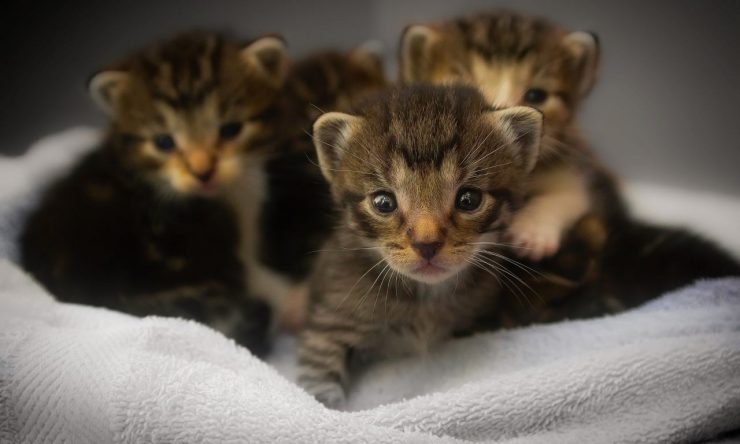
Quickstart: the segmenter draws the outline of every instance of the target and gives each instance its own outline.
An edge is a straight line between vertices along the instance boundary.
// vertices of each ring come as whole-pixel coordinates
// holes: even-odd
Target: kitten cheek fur
[[[273,123],[266,121],[270,108],[274,106],[287,72],[287,58],[283,41],[271,36],[260,38],[244,46],[216,38],[193,38],[188,44],[184,35],[182,52],[159,52],[160,48],[151,48],[111,69],[101,71],[91,78],[88,85],[92,98],[111,119],[111,134],[127,141],[125,149],[115,150],[124,164],[170,194],[201,194],[207,182],[212,191],[234,182],[239,175],[245,156],[270,135]],[[219,134],[220,126],[230,123],[242,125],[236,134],[226,139]],[[165,150],[157,149],[153,138],[163,135],[173,138],[173,148]]]

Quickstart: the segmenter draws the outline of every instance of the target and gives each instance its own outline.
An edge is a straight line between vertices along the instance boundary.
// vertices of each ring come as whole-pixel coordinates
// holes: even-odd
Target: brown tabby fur
[[[52,184],[28,219],[21,237],[23,265],[61,300],[105,306],[139,315],[152,314],[183,316],[209,323],[258,351],[263,351],[269,309],[246,297],[242,264],[235,250],[240,237],[233,206],[222,198],[230,192],[238,195],[252,191],[238,189],[246,168],[266,150],[264,141],[274,137],[273,108],[281,85],[284,68],[282,42],[271,36],[245,44],[207,33],[187,33],[146,48],[94,76],[89,83],[93,96],[110,117],[109,132],[98,148],[85,157],[69,174]],[[154,142],[165,134],[172,138],[172,146],[165,151]],[[224,137],[220,128],[234,121],[242,126]]]
[[[477,86],[492,104],[499,106],[529,105],[539,109],[545,116],[545,128],[540,161],[530,186],[529,204],[512,224],[509,235],[523,256],[538,261],[557,252],[562,235],[588,212],[606,219],[623,216],[625,211],[612,177],[593,155],[581,138],[574,121],[579,105],[591,89],[596,79],[599,62],[598,40],[589,33],[568,31],[542,19],[506,11],[472,15],[446,22],[411,26],[403,34],[400,57],[400,78],[403,83],[425,82],[436,84],[462,83]],[[540,89],[546,93],[545,100],[539,103],[526,100],[529,89]]]
[[[314,126],[314,138],[324,175],[330,182],[333,197],[342,217],[338,228],[321,253],[312,282],[308,324],[300,340],[301,383],[322,402],[334,406],[341,405],[348,380],[347,364],[351,351],[379,351],[383,353],[424,349],[455,332],[471,328],[477,317],[493,309],[500,284],[494,270],[500,268],[499,241],[516,207],[522,202],[529,174],[538,153],[542,115],[531,109],[522,107],[494,112],[475,88],[464,87],[413,87],[393,90],[362,104],[350,115],[332,112],[321,117]],[[481,205],[473,211],[456,210],[456,194],[463,188],[474,188],[482,193]],[[399,206],[392,214],[381,214],[371,204],[378,190],[395,194]],[[416,250],[419,243],[437,242],[440,246],[428,263]],[[433,263],[432,270],[420,268]]]

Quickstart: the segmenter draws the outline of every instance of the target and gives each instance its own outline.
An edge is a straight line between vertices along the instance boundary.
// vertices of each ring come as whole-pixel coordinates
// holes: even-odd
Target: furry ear
[[[592,88],[596,80],[598,72],[600,59],[600,50],[598,38],[595,34],[589,32],[577,31],[565,36],[562,42],[563,46],[571,56],[578,81],[578,91],[579,97],[585,96]]]
[[[335,112],[329,112],[319,117],[313,125],[313,139],[322,173],[328,182],[332,182],[341,159],[348,149],[347,144],[351,137],[353,132],[361,122],[362,118],[343,113]]]
[[[124,71],[106,70],[94,74],[88,81],[88,90],[92,98],[101,110],[102,109],[108,116],[113,115],[118,107],[122,94],[130,80],[130,75]]]
[[[526,172],[531,172],[534,168],[537,162],[539,154],[544,122],[543,114],[538,110],[534,108],[523,106],[518,106],[499,110],[491,111],[487,113],[490,120],[495,126],[503,128],[504,131],[518,148],[518,153],[522,162]]]
[[[242,50],[241,54],[246,63],[259,71],[276,86],[282,85],[287,73],[287,69],[288,61],[285,42],[282,38],[275,36],[267,36],[258,39],[252,42]]]
[[[350,55],[351,59],[361,66],[365,67],[368,71],[383,72],[383,64],[384,50],[382,42],[375,40],[370,40],[351,50]]]
[[[399,58],[400,81],[406,84],[424,81],[427,80],[427,74],[431,68],[432,58],[434,47],[439,38],[439,33],[431,27],[423,25],[410,25],[404,30],[401,38]]]

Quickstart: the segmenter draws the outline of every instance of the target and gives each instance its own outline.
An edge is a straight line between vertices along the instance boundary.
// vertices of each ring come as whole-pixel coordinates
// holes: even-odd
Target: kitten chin
[[[349,378],[347,363],[351,352],[386,355],[391,348],[398,352],[401,344],[411,344],[409,352],[424,350],[457,332],[471,328],[479,317],[493,310],[502,280],[510,277],[500,274],[503,257],[501,236],[515,212],[538,154],[543,116],[531,108],[492,109],[475,88],[418,86],[390,90],[358,105],[351,113],[326,113],[314,124],[314,139],[321,169],[330,186],[341,221],[319,256],[312,280],[307,325],[300,339],[299,362],[301,366],[300,382],[321,401],[332,406],[341,405]]]

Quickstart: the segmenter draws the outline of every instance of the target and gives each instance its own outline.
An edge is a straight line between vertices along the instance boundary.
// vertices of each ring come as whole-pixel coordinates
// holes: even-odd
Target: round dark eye
[[[397,208],[397,204],[394,196],[392,193],[384,192],[379,192],[374,194],[372,201],[375,208],[381,213],[389,213],[393,212]]]
[[[159,134],[154,137],[153,142],[156,147],[161,151],[166,152],[172,151],[176,145],[174,139],[168,134]]]
[[[221,125],[219,132],[219,136],[221,140],[229,140],[235,138],[241,131],[242,127],[242,123],[236,122],[230,122],[225,124]]]
[[[524,96],[524,101],[529,104],[536,105],[541,104],[548,98],[548,94],[545,90],[538,88],[533,88],[528,90],[527,90]]]
[[[457,209],[464,211],[473,211],[477,209],[480,205],[482,201],[482,195],[481,191],[475,189],[469,188],[463,188],[458,192],[455,205]]]

